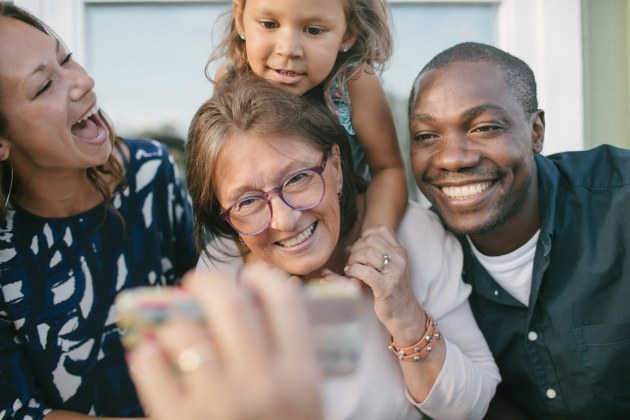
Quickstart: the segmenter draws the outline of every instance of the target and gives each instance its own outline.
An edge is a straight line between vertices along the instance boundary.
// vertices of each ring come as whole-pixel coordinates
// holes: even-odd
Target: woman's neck
[[[19,193],[14,196],[13,200],[23,209],[38,216],[46,218],[59,218],[77,215],[93,208],[102,203],[104,199],[102,195],[88,177],[87,169],[70,169],[56,172],[48,170],[39,171],[34,167],[20,168],[15,164],[16,172],[19,176],[20,184]],[[112,175],[106,174],[101,174],[102,179],[109,187],[110,193],[113,193],[117,186]],[[113,152],[116,159],[121,163],[123,161],[117,148]],[[122,151],[126,156],[126,160],[130,159],[127,147],[122,143]]]
[[[103,198],[88,179],[86,171],[74,175],[61,177],[52,177],[54,176],[27,179],[21,183],[20,193],[15,196],[16,203],[25,210],[40,217],[53,218],[67,217],[81,213],[95,207],[102,202]]]

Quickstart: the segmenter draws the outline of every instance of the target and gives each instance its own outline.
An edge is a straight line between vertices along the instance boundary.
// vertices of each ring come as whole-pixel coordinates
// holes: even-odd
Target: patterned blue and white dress
[[[48,219],[39,217],[19,208],[9,211],[6,221],[0,226],[0,418],[38,419],[53,409],[64,409],[95,415],[128,417],[144,415],[128,373],[112,306],[116,294],[125,287],[176,284],[183,273],[196,265],[196,254],[192,237],[193,220],[188,194],[177,174],[171,155],[163,144],[147,140],[125,140],[130,152],[130,161],[126,163],[127,186],[116,191],[111,201],[126,221],[124,228],[116,215],[106,210],[103,204],[76,216]]]

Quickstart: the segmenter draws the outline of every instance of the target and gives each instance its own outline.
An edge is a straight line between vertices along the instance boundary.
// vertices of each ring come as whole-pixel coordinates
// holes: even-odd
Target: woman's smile
[[[293,247],[299,245],[308,239],[312,234],[316,228],[317,222],[315,222],[307,227],[306,229],[296,236],[292,238],[285,240],[276,242],[279,246],[287,248],[288,247]]]

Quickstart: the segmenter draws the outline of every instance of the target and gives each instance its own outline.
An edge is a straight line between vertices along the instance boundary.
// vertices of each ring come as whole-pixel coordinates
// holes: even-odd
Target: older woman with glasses
[[[360,355],[356,370],[351,374],[325,377],[322,389],[325,418],[382,419],[447,418],[482,418],[500,379],[494,360],[466,302],[471,289],[461,281],[462,255],[457,240],[443,230],[437,217],[417,204],[411,202],[397,233],[383,226],[359,233],[365,210],[364,185],[352,175],[349,150],[343,130],[326,109],[253,76],[237,75],[223,80],[212,98],[199,109],[192,121],[188,142],[189,161],[188,182],[196,218],[196,242],[205,251],[197,269],[214,271],[237,278],[243,266],[263,261],[287,279],[295,275],[304,282],[315,280],[337,282],[349,278],[364,284],[361,317]]]

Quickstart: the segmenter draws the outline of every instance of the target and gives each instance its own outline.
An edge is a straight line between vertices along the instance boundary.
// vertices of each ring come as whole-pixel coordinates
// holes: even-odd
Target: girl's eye
[[[307,27],[306,29],[305,27],[305,32],[309,35],[319,35],[325,31],[321,28],[315,27]]]
[[[260,22],[261,26],[262,26],[267,29],[274,29],[278,26],[277,25],[275,22],[271,21],[262,21]]]
[[[49,80],[36,92],[35,96],[36,98],[43,94],[51,85],[53,81]]]

